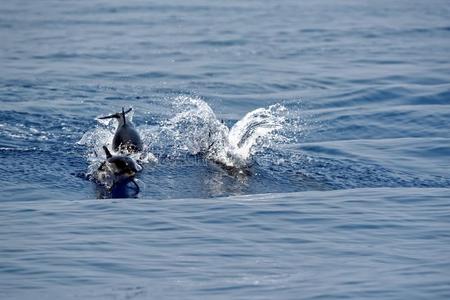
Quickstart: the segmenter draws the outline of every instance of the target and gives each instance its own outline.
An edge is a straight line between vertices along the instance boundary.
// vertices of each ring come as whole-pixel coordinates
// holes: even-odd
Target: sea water
[[[200,1],[10,1],[0,4],[0,299],[269,299],[449,299],[450,293],[450,6],[447,1]],[[130,118],[144,141],[144,151],[133,157],[144,167],[136,178],[140,192],[126,187],[118,192],[90,177],[104,160],[103,145],[110,146],[117,123],[96,118],[118,112],[123,108],[133,108]]]

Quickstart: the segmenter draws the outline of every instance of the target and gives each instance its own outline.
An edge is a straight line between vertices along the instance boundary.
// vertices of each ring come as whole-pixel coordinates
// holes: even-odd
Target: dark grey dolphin
[[[106,156],[106,161],[100,166],[98,170],[104,172],[111,172],[113,177],[113,185],[131,182],[133,182],[139,190],[139,187],[134,180],[136,173],[142,170],[142,167],[137,164],[131,157],[123,155],[112,155],[106,146],[103,146]]]
[[[143,150],[143,144],[139,134],[131,122],[126,120],[126,114],[130,112],[133,109],[131,108],[126,111],[122,107],[122,112],[99,118],[100,119],[107,119],[114,118],[118,120],[118,126],[114,136],[112,146],[115,152],[116,151],[138,152]]]

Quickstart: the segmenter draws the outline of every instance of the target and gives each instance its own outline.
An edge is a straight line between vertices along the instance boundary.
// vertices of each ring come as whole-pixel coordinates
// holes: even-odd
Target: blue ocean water
[[[449,299],[450,293],[450,11],[449,1],[329,1],[199,1],[43,1],[10,1],[0,4],[0,298],[5,299],[269,299]],[[120,111],[122,107],[133,107],[132,120],[144,139],[146,159],[138,176],[139,194],[128,189],[112,191],[88,178],[103,157],[100,148],[111,143],[115,122],[101,122],[95,118]]]

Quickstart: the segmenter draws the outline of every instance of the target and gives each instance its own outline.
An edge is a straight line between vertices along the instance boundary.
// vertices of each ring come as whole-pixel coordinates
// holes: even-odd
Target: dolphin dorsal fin
[[[103,150],[105,151],[106,157],[108,159],[112,157],[112,155],[106,146],[103,146]]]
[[[129,111],[125,112],[124,109],[124,107],[122,107],[122,114],[123,122],[124,126],[126,123],[126,119],[125,114]]]

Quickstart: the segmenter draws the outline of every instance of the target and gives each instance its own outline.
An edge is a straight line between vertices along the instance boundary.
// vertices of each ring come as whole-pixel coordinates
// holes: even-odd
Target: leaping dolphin
[[[142,170],[142,167],[137,164],[131,157],[123,155],[112,155],[106,146],[103,146],[106,156],[106,161],[99,167],[98,171],[103,172],[109,173],[112,177],[112,182],[113,186],[117,184],[125,184],[129,182],[133,182],[139,191],[139,187],[134,180],[136,173]]]
[[[100,117],[98,119],[107,119],[114,118],[118,120],[118,126],[113,139],[112,147],[114,151],[121,152],[125,151],[129,153],[138,152],[143,151],[143,144],[139,134],[131,122],[126,120],[126,114],[130,112],[133,108],[129,108],[126,112],[122,107],[122,112],[116,113],[108,116]]]

